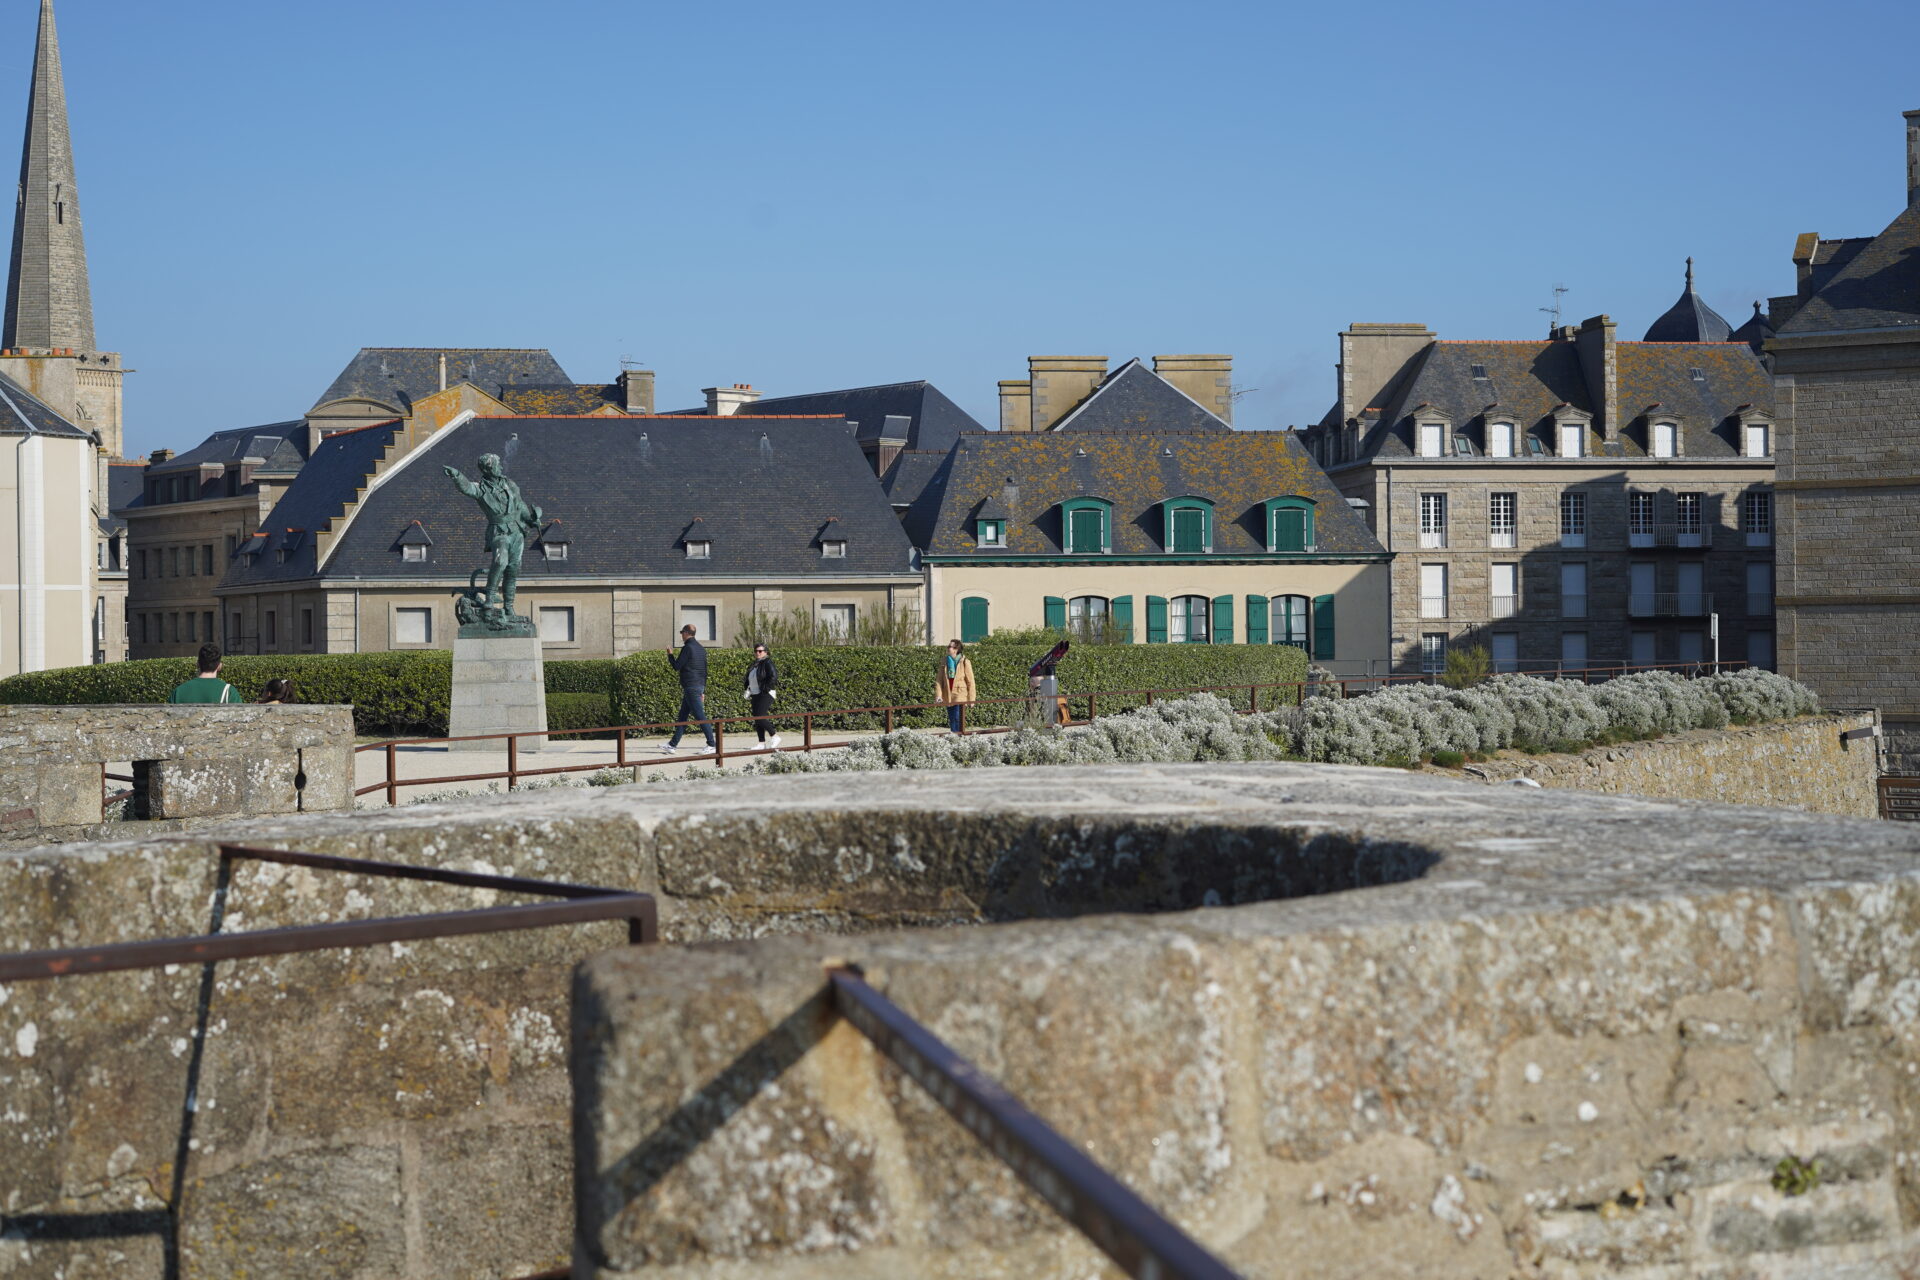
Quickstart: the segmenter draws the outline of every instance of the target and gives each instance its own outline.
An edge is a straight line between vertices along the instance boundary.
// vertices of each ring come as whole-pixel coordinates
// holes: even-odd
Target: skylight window
[[[1470,376],[1475,379],[1480,379],[1485,380],[1488,376],[1484,364],[1475,363],[1470,366]]]

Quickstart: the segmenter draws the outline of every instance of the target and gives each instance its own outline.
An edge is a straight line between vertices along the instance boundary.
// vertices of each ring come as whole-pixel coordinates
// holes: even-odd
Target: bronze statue
[[[505,476],[500,456],[488,453],[478,459],[479,480],[470,480],[452,465],[442,468],[462,494],[476,499],[487,518],[486,547],[490,555],[485,596],[479,623],[492,631],[518,630],[531,623],[514,614],[518,572],[528,534],[538,535],[542,512],[524,500],[516,483]]]

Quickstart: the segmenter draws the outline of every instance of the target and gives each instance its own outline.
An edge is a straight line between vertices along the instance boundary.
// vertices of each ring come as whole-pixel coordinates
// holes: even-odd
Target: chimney
[[[1605,314],[1584,320],[1573,335],[1583,374],[1590,393],[1595,397],[1593,427],[1602,440],[1613,435],[1618,404],[1618,370],[1615,323]]]
[[[1048,431],[1085,400],[1106,374],[1107,356],[1029,356],[1029,367],[1031,386],[1031,431]]]
[[[703,389],[708,414],[712,416],[730,416],[736,414],[744,407],[750,406],[759,399],[761,394],[748,384],[737,383],[727,387],[712,387]]]
[[[1409,366],[1434,340],[1434,333],[1424,325],[1405,323],[1353,323],[1340,335],[1339,392],[1339,421],[1345,422],[1357,417],[1367,408],[1384,406],[1388,393]]]
[[[1907,195],[1909,206],[1920,202],[1920,109],[1903,112],[1906,128],[1906,155]]]
[[[1032,383],[1027,380],[1003,380],[998,383],[1000,400],[1000,431],[1005,432],[1029,432],[1032,427]]]
[[[1187,354],[1183,355],[1158,355],[1152,358],[1154,372],[1212,413],[1230,424],[1232,419],[1231,356],[1222,354]]]
[[[439,354],[438,365],[439,390],[445,391],[448,385],[447,368],[447,355],[443,352]]]
[[[164,448],[159,448],[151,451],[149,458],[149,465],[160,465],[170,460],[174,455],[172,450]]]
[[[651,415],[654,411],[654,371],[641,369],[623,369],[618,376],[617,383],[621,395],[624,411],[629,414]]]

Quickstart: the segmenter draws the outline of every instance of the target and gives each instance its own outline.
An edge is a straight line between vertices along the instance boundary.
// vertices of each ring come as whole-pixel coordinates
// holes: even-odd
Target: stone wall
[[[1917,1077],[1920,1073],[1920,831],[1797,813],[1503,788],[1337,767],[1211,765],[947,778],[927,819],[1007,808],[1151,828],[1203,819],[1220,841],[1325,834],[1437,856],[1424,877],[1335,896],[1174,914],[608,953],[588,963],[575,985],[574,1056],[579,1209],[575,1280],[875,1280],[899,1276],[1023,1280],[1116,1274],[824,1003],[822,961],[832,955],[860,964],[877,986],[1253,1280],[1407,1277],[1898,1277],[1920,1267]],[[1818,1185],[1800,1195],[1774,1188],[1775,1167],[1788,1157],[1818,1163]]]
[[[352,710],[344,706],[146,705],[0,706],[0,849],[134,834],[103,822],[104,772],[132,764],[134,784],[113,783],[111,790],[133,789],[128,814],[178,827],[191,823],[248,814],[269,815],[349,809],[353,806]]]
[[[1869,712],[1811,717],[1789,722],[1716,730],[1698,730],[1655,740],[1594,748],[1576,755],[1552,754],[1534,757],[1508,752],[1493,760],[1464,767],[1464,777],[1495,783],[1525,776],[1545,786],[1654,798],[1787,807],[1845,816],[1878,817],[1876,743],[1869,737],[1844,741],[1843,733],[1873,728],[1875,718]]]

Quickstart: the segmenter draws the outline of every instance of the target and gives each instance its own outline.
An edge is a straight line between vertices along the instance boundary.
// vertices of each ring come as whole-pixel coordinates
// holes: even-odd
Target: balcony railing
[[[1519,602],[1518,597],[1513,595],[1495,595],[1490,597],[1490,617],[1494,619],[1504,619],[1516,616]]]
[[[1563,593],[1561,599],[1561,617],[1571,619],[1584,618],[1588,616],[1587,603],[1587,595],[1583,593]]]
[[[1419,536],[1419,549],[1444,549],[1448,546],[1445,528],[1437,530],[1429,529],[1421,529]]]
[[[1649,526],[1629,527],[1629,546],[1635,548],[1656,548],[1703,549],[1712,545],[1711,531],[1701,525],[1685,525],[1674,522]]]
[[[1448,598],[1444,596],[1424,596],[1420,597],[1421,618],[1446,618],[1448,614]]]
[[[1495,529],[1489,533],[1489,548],[1494,549],[1514,549],[1517,545],[1517,535],[1515,531],[1510,529],[1504,530]]]
[[[1628,611],[1630,617],[1703,617],[1714,611],[1712,593],[1696,592],[1656,593],[1636,593],[1629,594]]]

